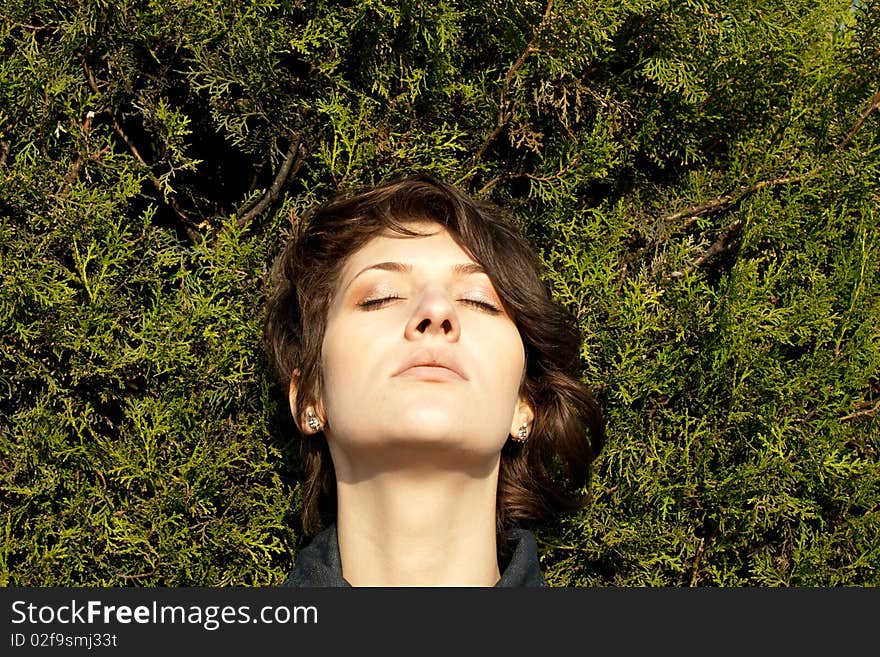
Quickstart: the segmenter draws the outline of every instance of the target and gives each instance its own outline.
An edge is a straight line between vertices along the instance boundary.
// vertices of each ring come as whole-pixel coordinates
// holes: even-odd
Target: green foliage
[[[3,513],[0,582],[5,585],[262,585],[282,582],[299,544],[297,479],[282,408],[257,343],[268,262],[305,208],[336,190],[417,169],[436,173],[514,211],[542,254],[552,291],[580,319],[585,379],[593,385],[608,419],[609,442],[597,465],[590,507],[538,532],[545,574],[552,585],[747,586],[880,585],[880,215],[880,9],[875,2],[845,1],[629,2],[557,1],[344,2],[257,0],[248,3],[11,0],[0,13],[0,499]]]

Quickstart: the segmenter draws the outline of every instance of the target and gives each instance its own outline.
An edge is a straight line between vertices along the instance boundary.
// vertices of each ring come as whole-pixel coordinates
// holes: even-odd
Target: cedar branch
[[[688,217],[684,227],[691,225],[698,217],[721,210],[738,203],[747,196],[766,187],[771,187],[800,182],[812,177],[823,170],[828,163],[821,163],[805,174],[793,176],[785,176],[761,181],[736,193],[722,195],[700,204],[689,207],[664,217],[663,220],[669,222]],[[844,138],[835,146],[834,153],[839,152],[850,142],[858,130],[870,114],[880,108],[880,90],[873,97],[868,106],[862,113]]]
[[[127,580],[139,580],[147,577],[154,576],[156,572],[154,569],[153,571],[142,573],[130,575],[119,575],[120,579]]]
[[[838,418],[838,420],[843,421],[847,421],[861,417],[873,417],[880,408],[880,401],[872,408],[863,410],[843,416]]]
[[[18,22],[12,19],[4,14],[0,14],[0,18],[15,27],[37,31],[43,30],[50,29],[50,26],[41,26],[33,25],[25,23]]]
[[[723,195],[701,204],[689,207],[680,211],[664,217],[664,221],[668,222],[675,221],[684,217],[698,217],[717,208],[725,207],[732,201],[733,197],[729,195]]]
[[[692,266],[694,268],[700,267],[707,261],[720,253],[729,247],[730,242],[735,239],[736,235],[742,229],[742,221],[736,220],[726,229],[718,239],[695,260]]]
[[[531,53],[536,51],[534,45],[538,37],[543,30],[548,20],[553,7],[553,0],[549,0],[541,20],[539,24],[533,33],[532,37],[526,48],[508,72],[505,78],[504,88],[509,87],[515,73],[522,65],[525,60]]]
[[[77,152],[75,160],[71,170],[65,178],[67,184],[69,185],[73,183],[78,177],[82,167],[83,161],[82,152]],[[83,125],[83,129],[87,137],[91,129],[92,121],[95,115],[95,111],[89,110],[86,115]]]
[[[695,260],[682,271],[674,271],[664,276],[665,280],[674,279],[679,279],[685,276],[685,274],[704,265],[707,261],[729,249],[731,244],[737,237],[742,228],[743,222],[739,219],[730,224],[718,238]],[[619,284],[622,282],[626,272],[626,263],[625,263],[619,279]]]
[[[529,55],[537,51],[535,44],[538,37],[545,27],[553,8],[554,0],[549,0],[539,25],[535,29],[529,43],[508,71],[505,77],[499,97],[499,110],[496,125],[493,130],[470,160],[470,167],[474,166],[482,157],[487,149],[492,144],[502,131],[507,120],[505,114],[506,94],[515,74],[523,64]]]
[[[480,197],[484,196],[487,192],[499,182],[507,176],[498,175],[492,178],[479,190],[476,195]]]
[[[575,156],[567,165],[554,174],[545,176],[540,176],[527,172],[503,175],[497,175],[485,183],[476,193],[477,196],[483,196],[497,184],[502,181],[515,180],[515,179],[524,178],[538,182],[552,182],[561,178],[572,169],[580,157]]]
[[[299,171],[305,159],[305,151],[301,148],[302,140],[298,139],[291,143],[284,160],[271,186],[254,206],[237,220],[236,224],[238,228],[242,228],[265,210],[278,196],[282,188],[288,179]]]
[[[880,90],[873,97],[868,106],[845,137],[842,142],[839,143],[836,150],[841,150],[846,146],[869,115],[880,107]]]
[[[199,239],[200,235],[195,229],[195,224],[184,214],[173,194],[166,197],[161,183],[157,177],[153,174],[150,166],[141,155],[139,151],[117,121],[115,115],[110,112],[111,125],[116,133],[122,139],[139,163],[145,168],[154,187],[182,223],[188,238],[194,243]],[[102,94],[84,57],[79,53],[77,53],[86,74],[90,86],[95,93]]]
[[[521,174],[527,178],[539,182],[551,182],[559,179],[571,170],[579,160],[579,156],[575,155],[567,165],[563,167],[555,174],[547,176],[539,176],[528,173]]]
[[[696,587],[697,585],[701,558],[705,548],[705,536],[700,541],[693,564],[693,571],[690,584],[690,587]]]

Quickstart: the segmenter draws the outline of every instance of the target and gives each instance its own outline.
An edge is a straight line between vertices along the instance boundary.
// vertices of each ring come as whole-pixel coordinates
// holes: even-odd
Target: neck
[[[337,475],[338,512],[337,517],[338,540],[344,578],[354,586],[494,586],[500,578],[497,556],[495,518],[498,466],[497,460],[487,471],[474,472],[430,467],[383,470]]]

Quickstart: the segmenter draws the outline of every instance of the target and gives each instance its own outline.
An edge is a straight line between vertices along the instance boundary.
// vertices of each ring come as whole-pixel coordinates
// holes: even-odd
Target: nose
[[[406,339],[419,339],[427,335],[435,334],[451,342],[459,340],[461,329],[459,319],[453,302],[445,292],[438,290],[424,290],[420,296],[414,311],[407,324],[405,331]]]

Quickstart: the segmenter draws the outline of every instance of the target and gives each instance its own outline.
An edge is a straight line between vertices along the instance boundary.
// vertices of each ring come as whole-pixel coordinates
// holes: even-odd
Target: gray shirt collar
[[[321,532],[303,549],[298,553],[293,571],[283,586],[302,587],[351,587],[350,583],[343,578],[336,526],[334,523]],[[539,567],[536,541],[532,532],[524,529],[513,529],[505,534],[508,558],[499,560],[502,570],[500,581],[496,583],[495,587],[544,587],[545,583]]]

